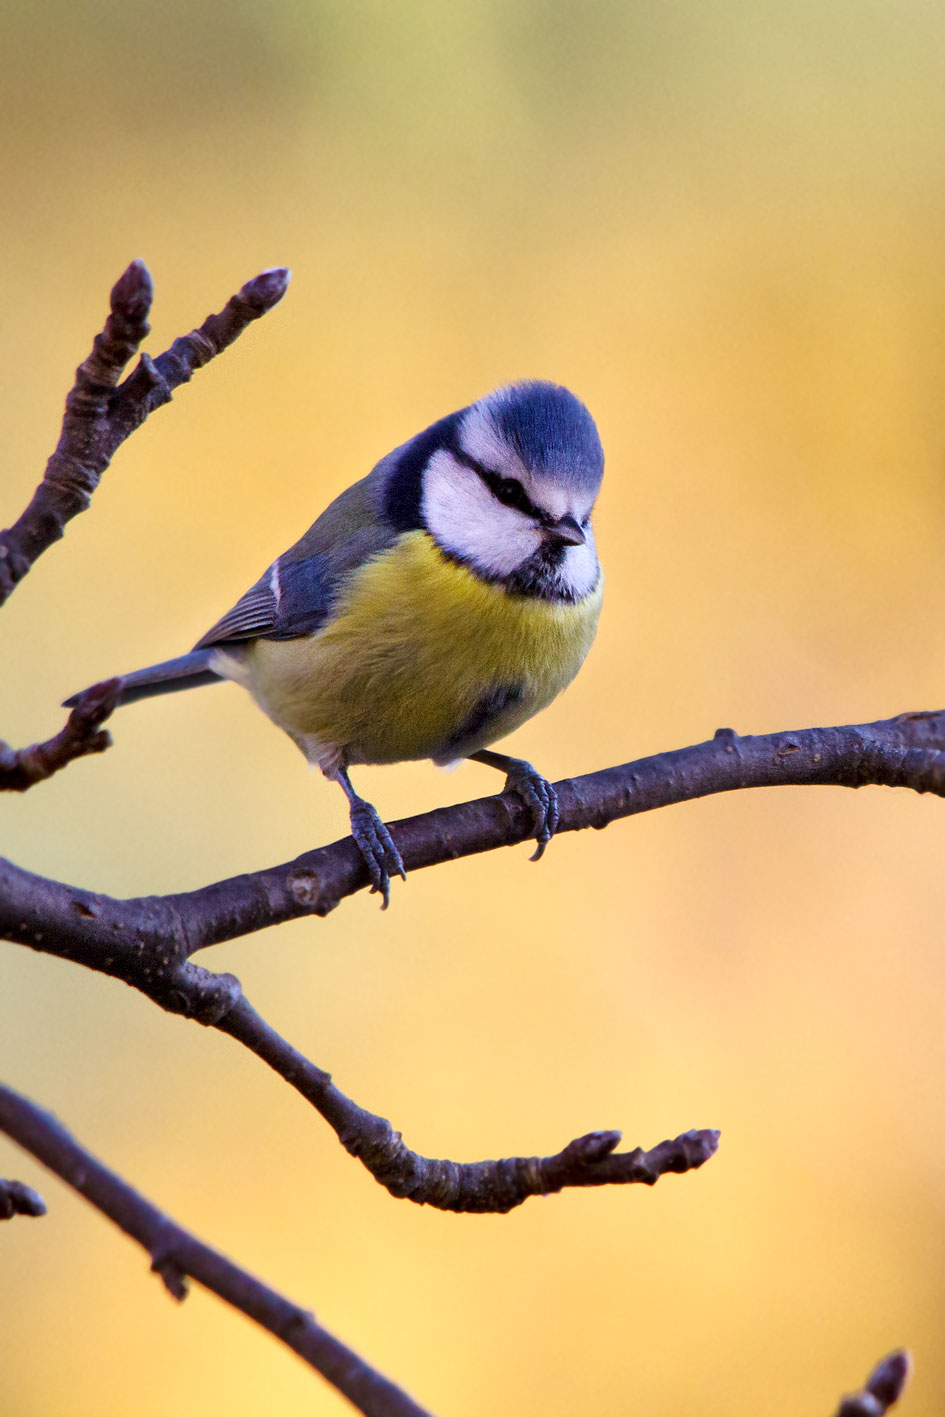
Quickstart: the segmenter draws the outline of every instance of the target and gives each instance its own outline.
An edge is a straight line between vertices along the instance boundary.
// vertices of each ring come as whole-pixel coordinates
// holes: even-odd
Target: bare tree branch
[[[300,916],[323,916],[370,882],[361,857],[350,836],[281,865],[234,877],[185,893],[122,900],[38,877],[0,858],[0,938],[33,945],[127,980],[170,1008],[182,963],[199,950]],[[945,711],[909,713],[875,723],[743,737],[722,729],[710,741],[556,783],[561,818],[558,833],[605,826],[615,820],[718,793],[763,786],[820,785],[855,787],[877,784],[945,795]],[[529,810],[515,795],[499,794],[391,823],[391,833],[410,871],[527,840],[533,827]],[[190,1012],[191,999],[189,994],[179,1012]]]
[[[0,936],[123,979],[162,1007],[227,1032],[264,1059],[320,1111],[345,1145],[392,1194],[452,1210],[507,1210],[530,1196],[573,1185],[625,1183],[703,1164],[718,1143],[714,1132],[690,1133],[650,1153],[613,1154],[618,1138],[610,1132],[578,1139],[556,1156],[464,1164],[422,1157],[408,1149],[387,1121],[359,1107],[335,1088],[329,1076],[290,1047],[252,1009],[232,975],[212,973],[188,962],[198,949],[304,914],[322,915],[367,881],[362,862],[349,838],[280,866],[178,895],[122,901],[48,881],[0,860]],[[918,713],[872,724],[743,738],[723,730],[709,742],[558,784],[562,831],[578,829],[710,793],[762,785],[887,783],[942,793],[945,788],[945,713]],[[529,832],[528,810],[513,797],[499,796],[440,810],[396,824],[393,831],[408,865],[416,868],[523,839]]]
[[[19,1181],[0,1179],[0,1221],[8,1220],[17,1215],[32,1217],[41,1217],[47,1213],[47,1208],[41,1196],[32,1188]]]
[[[0,740],[0,790],[22,792],[47,779],[77,758],[105,751],[112,743],[111,735],[100,726],[110,715],[118,703],[122,683],[121,679],[113,679],[94,686],[81,695],[62,730],[51,739],[15,751]]]
[[[111,312],[88,357],[77,369],[75,384],[67,397],[61,435],[31,502],[14,525],[0,534],[0,606],[4,603],[39,556],[63,535],[65,524],[89,505],[90,498],[118,447],[155,409],[170,400],[174,390],[234,341],[250,322],[267,312],[283,297],[290,275],[284,268],[267,271],[245,284],[220,313],[207,318],[200,328],[177,340],[154,361],[144,354],[133,373],[119,387],[118,380],[149,331],[147,319],[153,296],[152,277],[142,261],[133,261],[111,291]]]
[[[276,1336],[343,1394],[366,1417],[429,1417],[428,1412],[317,1323],[312,1313],[294,1304],[188,1233],[81,1146],[54,1116],[0,1084],[0,1129],[45,1165],[141,1245],[151,1257],[151,1266],[177,1300],[187,1297],[186,1279],[190,1277]]]
[[[910,1354],[905,1350],[896,1350],[879,1363],[870,1375],[861,1391],[843,1398],[835,1417],[882,1417],[901,1396],[911,1372],[912,1362]]]

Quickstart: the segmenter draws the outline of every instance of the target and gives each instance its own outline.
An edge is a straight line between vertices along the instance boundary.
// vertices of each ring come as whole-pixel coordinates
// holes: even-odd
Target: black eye
[[[460,463],[476,472],[493,496],[501,503],[517,510],[524,515],[539,521],[544,520],[544,514],[533,504],[523,486],[517,479],[504,476],[486,467],[459,445],[454,443],[449,446],[453,456]]]
[[[514,508],[526,514],[531,514],[532,506],[521,484],[516,479],[505,477],[497,477],[489,483],[494,496],[504,505]]]

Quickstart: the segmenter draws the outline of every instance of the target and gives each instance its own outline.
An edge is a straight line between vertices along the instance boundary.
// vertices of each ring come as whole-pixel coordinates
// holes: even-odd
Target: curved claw
[[[530,764],[523,761],[507,774],[505,790],[515,792],[532,811],[537,848],[529,860],[536,861],[541,859],[549,842],[555,833],[560,819],[557,797],[554,787]]]
[[[365,863],[371,882],[371,893],[382,893],[382,909],[388,908],[390,896],[390,874],[396,874],[406,881],[406,871],[400,854],[388,830],[376,810],[369,802],[359,799],[351,804],[350,815],[351,833]]]

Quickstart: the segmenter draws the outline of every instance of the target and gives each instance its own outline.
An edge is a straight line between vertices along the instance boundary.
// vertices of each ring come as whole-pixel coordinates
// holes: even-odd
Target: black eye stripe
[[[497,500],[544,524],[551,520],[548,513],[539,508],[531,501],[522,485],[517,479],[504,476],[485,467],[463,449],[459,444],[455,443],[451,450],[458,461],[476,472]]]

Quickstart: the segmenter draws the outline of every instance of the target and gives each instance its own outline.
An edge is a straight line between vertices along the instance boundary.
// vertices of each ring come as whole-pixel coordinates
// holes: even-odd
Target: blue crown
[[[500,388],[481,400],[502,436],[517,453],[528,470],[537,474],[544,473],[577,486],[596,489],[603,475],[604,455],[595,422],[584,404],[564,386],[542,381],[525,381]]]

